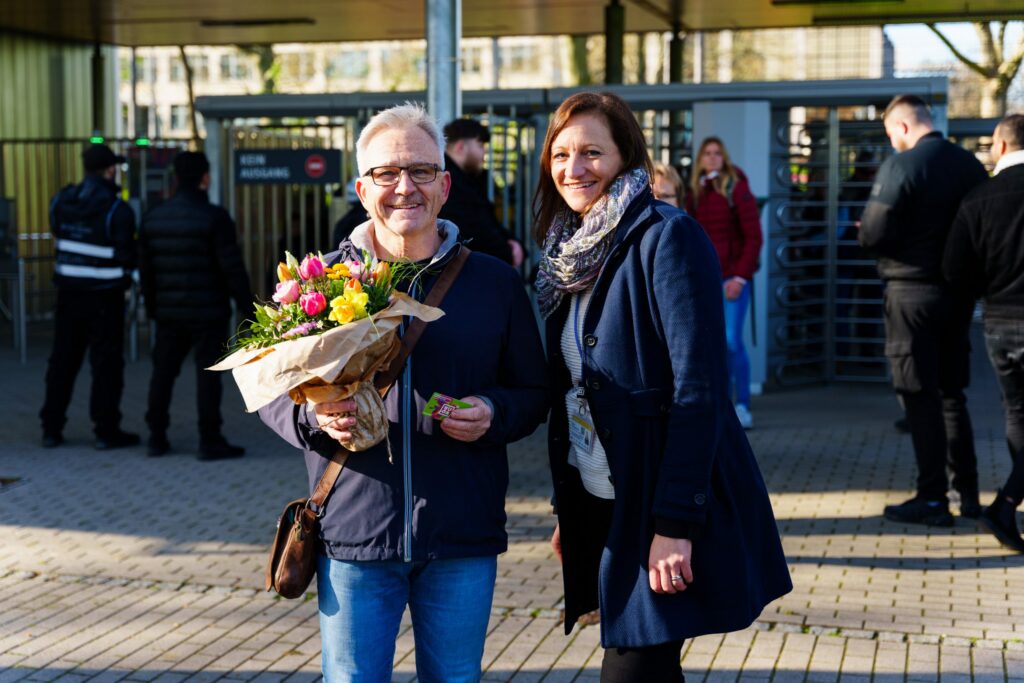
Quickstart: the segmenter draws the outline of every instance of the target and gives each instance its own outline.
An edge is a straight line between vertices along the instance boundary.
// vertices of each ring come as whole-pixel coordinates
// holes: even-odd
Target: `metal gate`
[[[888,368],[884,355],[884,333],[881,302],[882,286],[875,269],[875,260],[863,252],[856,240],[859,220],[879,166],[892,152],[880,121],[873,120],[864,107],[792,107],[773,112],[772,205],[767,233],[772,304],[769,321],[771,338],[770,356],[776,382],[781,385],[820,381],[886,381]]]
[[[357,175],[355,145],[359,132],[372,113],[368,110],[356,116],[333,117],[318,125],[271,123],[256,125],[235,124],[228,127],[227,180],[226,195],[230,204],[229,209],[236,220],[245,261],[255,293],[267,298],[273,290],[276,264],[287,250],[298,256],[312,252],[329,252],[337,247],[333,238],[334,223],[358,202],[352,183]],[[536,182],[535,173],[536,148],[534,122],[517,116],[515,106],[502,113],[491,107],[479,119],[489,127],[491,138],[485,163],[488,197],[495,205],[498,220],[521,242],[529,240],[530,200]],[[340,150],[342,159],[341,184],[268,184],[252,185],[235,183],[234,151],[249,149],[303,149],[324,148]],[[530,265],[524,263],[524,274]]]

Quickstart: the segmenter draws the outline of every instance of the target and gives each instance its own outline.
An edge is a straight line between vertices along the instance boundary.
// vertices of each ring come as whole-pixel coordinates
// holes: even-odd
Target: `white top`
[[[1007,168],[1015,165],[1024,164],[1024,149],[1020,149],[1004,154],[996,165],[994,171],[996,175]]]
[[[577,344],[577,334],[582,345],[583,322],[593,291],[592,287],[583,292],[571,295],[570,304],[570,313],[563,328],[560,343],[562,354],[574,385],[565,396],[565,403],[568,417],[571,421],[574,416],[578,416],[593,426],[588,406],[585,401],[581,402],[577,397],[575,388],[581,384],[582,368],[580,348]],[[570,442],[567,462],[579,470],[584,487],[590,494],[605,499],[612,500],[616,497],[610,478],[610,471],[605,451],[600,441],[594,434],[593,447],[589,453],[583,452]]]

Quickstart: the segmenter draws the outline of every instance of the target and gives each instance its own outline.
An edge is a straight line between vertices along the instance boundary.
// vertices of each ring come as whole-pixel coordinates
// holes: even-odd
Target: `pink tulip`
[[[300,301],[300,306],[307,315],[312,317],[317,315],[325,309],[327,304],[326,299],[322,293],[318,292],[311,292],[301,296]]]
[[[356,280],[365,281],[369,274],[366,268],[361,262],[353,261],[349,261],[345,263],[349,269],[351,278]]]
[[[312,279],[323,275],[325,271],[324,263],[316,256],[308,255],[302,262],[299,267],[299,275],[304,280]]]
[[[288,304],[293,303],[299,299],[301,292],[300,286],[298,282],[294,280],[288,280],[276,284],[275,293],[271,298],[275,301],[284,304]]]

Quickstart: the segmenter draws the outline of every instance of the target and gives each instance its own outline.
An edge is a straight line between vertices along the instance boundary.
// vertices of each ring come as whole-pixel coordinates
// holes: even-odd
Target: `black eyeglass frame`
[[[422,185],[434,182],[437,178],[437,174],[445,170],[436,163],[418,163],[407,166],[389,165],[385,165],[369,168],[362,176],[370,178],[374,185],[381,187],[388,187],[396,185],[401,181],[401,173],[404,171],[409,177],[410,181],[417,185]],[[391,183],[382,183],[372,174],[376,171],[381,169],[395,169],[398,171],[395,181]],[[434,172],[434,176],[429,180],[418,181],[413,178],[411,169],[431,168]]]

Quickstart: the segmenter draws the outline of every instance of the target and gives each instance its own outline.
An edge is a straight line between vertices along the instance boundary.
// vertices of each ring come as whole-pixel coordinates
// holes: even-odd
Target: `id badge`
[[[579,453],[590,454],[592,450],[594,442],[594,427],[589,420],[589,414],[584,415],[571,415],[569,421],[569,432],[570,442]]]

